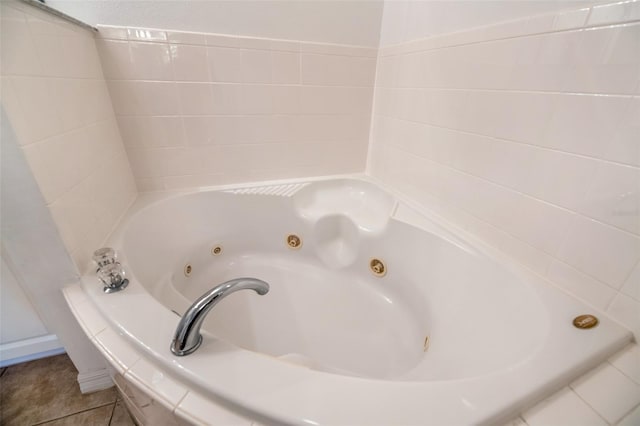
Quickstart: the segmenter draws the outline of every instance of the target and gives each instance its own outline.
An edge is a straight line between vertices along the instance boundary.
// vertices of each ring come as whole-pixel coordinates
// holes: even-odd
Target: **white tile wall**
[[[637,265],[640,260],[640,100],[640,22],[636,22],[640,1],[631,1],[526,19],[379,49],[369,173],[422,201],[427,194],[463,213],[451,219],[461,226],[489,237],[492,242],[569,291],[610,314],[634,330],[640,330]],[[513,251],[515,240],[527,251]]]
[[[212,185],[232,182],[364,171],[376,64],[376,50],[368,48],[233,36],[112,27],[100,27],[98,46],[119,126],[138,186],[142,190]]]
[[[535,406],[525,411],[518,420],[524,425],[534,426],[605,425],[637,425],[638,415],[640,408],[640,384],[638,373],[640,366],[640,355],[637,344],[632,344],[597,368],[586,374],[556,393],[546,398]]]
[[[604,364],[578,380],[571,385],[576,394],[579,396],[599,413],[609,424],[614,424],[621,420],[623,416],[629,412],[640,403],[640,386],[613,366],[609,364]],[[604,389],[615,389],[615,392],[603,392]]]
[[[536,17],[384,47],[379,50],[368,172],[507,253],[536,272],[630,328],[640,338],[640,91],[640,1],[627,1]],[[514,423],[545,426],[638,424],[640,358],[635,344],[603,365],[521,415]]]
[[[608,424],[569,388],[564,389],[548,398],[533,408],[524,413],[523,417],[526,423],[530,426],[550,426],[554,425],[575,426],[605,426]]]
[[[92,252],[101,245],[109,232],[136,196],[136,188],[114,115],[92,32],[69,24],[20,2],[2,1],[1,6],[1,54],[2,102],[13,128],[68,251],[81,271],[86,266]]]

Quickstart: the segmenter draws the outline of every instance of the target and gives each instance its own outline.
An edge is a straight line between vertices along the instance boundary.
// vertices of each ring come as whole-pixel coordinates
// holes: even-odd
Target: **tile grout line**
[[[102,119],[87,123],[77,127],[72,128],[68,130],[38,139],[34,141],[20,145],[22,148],[26,147],[30,147],[48,142],[51,139],[69,135],[80,131],[85,130],[90,127],[107,123],[111,121],[115,121],[117,126],[117,117],[114,113],[114,115],[107,118]]]
[[[496,92],[500,93],[509,92],[521,94],[538,94],[561,95],[584,96],[593,96],[611,98],[631,98],[638,97],[639,93],[626,93],[592,92],[582,92],[555,90],[516,88],[466,87],[419,86],[403,86],[395,85],[383,86],[375,86],[388,90],[404,90],[411,91],[420,90],[468,92]],[[154,82],[166,82],[171,80],[126,80],[120,79],[118,80],[112,79],[106,81],[131,81]],[[368,86],[338,86],[316,85],[319,87],[370,87]],[[237,84],[264,84],[262,83],[234,83]],[[232,83],[230,82],[210,82],[215,84],[220,83]],[[198,81],[191,81],[196,83]]]
[[[559,262],[568,267],[592,279],[598,283],[616,292],[615,296],[607,305],[606,309],[597,308],[607,313],[609,308],[615,299],[620,293],[635,301],[635,299],[622,292],[622,287],[618,289],[612,285],[583,271],[578,270],[575,266],[558,257],[557,254],[553,254],[535,246],[508,231],[499,228],[492,223],[475,215],[474,213],[466,209],[453,204],[449,201],[439,196],[430,194],[435,198],[446,205],[451,206],[471,216],[477,220],[494,228],[512,238],[529,247],[539,251],[551,257],[553,261]],[[394,148],[404,153],[439,165],[484,181],[490,184],[502,186],[491,181],[445,165],[398,148]],[[549,278],[546,272],[544,273],[533,271],[538,275],[550,282],[563,291],[582,300],[590,306],[594,304],[587,301]],[[453,224],[479,238],[479,235],[462,225]],[[499,247],[492,243],[484,242],[502,252],[508,254]],[[523,263],[523,261],[516,259],[517,262],[530,270],[534,270],[531,267]],[[576,215],[586,217],[587,219],[594,220],[577,212],[569,211]],[[603,222],[599,222],[604,226],[612,227]],[[531,197],[522,192],[521,195]],[[542,200],[538,200],[548,204],[550,204]],[[559,208],[564,209],[564,208],[554,205]],[[611,227],[618,230],[619,228]],[[508,189],[508,187],[502,187]]]
[[[477,179],[489,184],[494,185],[508,191],[514,192],[522,196],[544,204],[550,206],[552,206],[565,212],[570,214],[577,215],[596,222],[608,228],[619,231],[635,239],[640,239],[640,235],[633,232],[608,223],[600,219],[596,219],[591,217],[586,214],[570,208],[561,206],[552,202],[543,199],[537,196],[532,195],[517,189],[510,187],[505,184],[496,182],[492,180],[458,168],[454,166],[421,156],[412,152],[394,145],[394,149],[418,158],[424,160],[434,163],[440,166]],[[539,248],[537,249],[554,256],[555,255]]]
[[[108,423],[109,426],[111,425],[115,411],[116,405],[118,402],[118,397],[116,397],[116,401],[113,403],[113,407],[111,413]]]
[[[380,47],[373,47],[357,45],[347,45],[288,39],[261,39],[260,37],[244,36],[231,36],[228,34],[206,33],[199,33],[208,36],[216,36],[234,38],[234,37],[247,38],[254,40],[264,40],[289,43],[300,44],[298,48],[284,48],[264,47],[244,46],[232,44],[216,43],[209,43],[183,42],[167,40],[128,38],[119,38],[112,36],[106,36],[100,33],[100,28],[95,36],[95,40],[101,40],[115,42],[178,45],[182,45],[209,48],[218,48],[235,49],[257,51],[282,52],[316,55],[335,56],[348,56],[368,58],[375,58]],[[329,53],[315,51],[307,47],[309,45],[319,45],[320,48],[327,46],[340,50],[352,50],[356,51],[360,50],[360,53],[353,52]],[[116,27],[122,29],[144,30],[147,28],[139,27]],[[162,29],[150,29],[155,31],[180,33],[183,31],[177,31]],[[362,50],[369,50],[371,53],[362,52]]]
[[[618,161],[601,158],[585,154],[573,152],[546,146],[536,145],[535,143],[522,141],[489,135],[472,131],[454,128],[431,123],[386,115],[377,113],[375,117],[380,117],[386,119],[408,123],[410,123],[442,129],[467,135],[483,137],[503,142],[526,146],[536,149],[570,155],[589,160],[598,161],[612,165],[634,168],[635,169],[640,169],[640,165],[624,163]]]
[[[184,80],[168,79],[164,80],[143,78],[110,78],[105,78],[105,82],[124,82],[147,83],[178,84],[176,85],[201,84],[235,86],[247,86],[292,87],[334,88],[373,88],[374,84],[324,84],[304,82],[299,82],[295,83],[289,82],[282,83],[276,82],[270,82],[250,81],[246,82],[240,81],[226,81]],[[633,95],[609,95],[612,96],[635,96]],[[49,78],[36,76],[32,78]],[[23,77],[27,79],[32,77]],[[467,90],[465,89],[457,89],[460,90]]]
[[[599,417],[608,425],[612,424],[597,410],[576,391],[573,386],[573,385],[575,381],[568,384],[567,386],[571,391],[574,394],[592,411]],[[599,366],[595,366],[594,368],[589,371],[593,371],[598,368],[599,368]],[[609,364],[608,360],[600,364],[601,365],[605,363]],[[584,377],[584,375],[588,374],[588,372],[584,374],[580,377]],[[579,377],[578,379],[575,380],[579,380]]]
[[[579,27],[562,29],[555,29],[539,32],[526,32],[519,34],[515,34],[498,37],[489,37],[487,38],[480,36],[475,40],[460,42],[456,42],[439,46],[422,48],[418,46],[411,48],[411,43],[426,43],[430,39],[434,40],[439,37],[445,38],[458,36],[462,33],[469,31],[476,31],[482,28],[489,28],[499,26],[506,23],[515,21],[505,21],[494,24],[481,27],[475,27],[464,31],[448,33],[413,40],[409,40],[401,43],[379,47],[378,50],[387,49],[405,49],[407,51],[386,53],[381,53],[380,56],[385,57],[392,57],[458,47],[511,40],[521,38],[543,36],[554,34],[603,29],[611,27],[619,27],[637,24],[640,20],[637,18],[628,20],[589,25],[587,22]],[[410,47],[406,48],[407,44]]]
[[[640,403],[638,403],[629,410],[626,412],[624,414],[616,423],[616,425],[619,425],[623,420],[637,409],[640,407]]]
[[[83,413],[105,407],[111,404],[115,404],[115,400],[114,402],[111,402],[100,405],[95,407],[89,408],[72,413],[61,417],[51,419],[33,424],[32,426],[47,425],[45,424],[50,423],[50,422],[67,418]]]
[[[622,286],[620,287],[620,291],[622,291],[622,290],[633,274],[635,269],[639,267],[640,263],[640,259],[638,259],[638,260],[634,266],[630,271],[629,273],[624,279]],[[634,300],[636,300],[636,298],[625,293],[624,294]]]
[[[632,382],[636,387],[640,388],[640,383],[639,383],[632,377],[626,372],[617,366],[612,362],[611,362],[610,358],[606,360],[608,364]],[[627,349],[627,347],[624,347],[615,353],[612,357],[619,354]],[[640,406],[640,403],[638,403],[637,406]],[[636,343],[632,343],[630,344],[634,344]]]

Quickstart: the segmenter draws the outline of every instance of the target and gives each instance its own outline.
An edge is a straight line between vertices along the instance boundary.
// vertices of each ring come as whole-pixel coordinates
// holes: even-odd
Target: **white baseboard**
[[[51,334],[49,335],[41,336],[4,344],[0,344],[0,367],[5,367],[15,364],[64,353],[65,351],[62,345],[56,335]]]
[[[82,373],[79,373],[77,379],[80,386],[80,389],[83,394],[94,392],[112,387],[114,384],[108,369],[104,367],[104,369]]]
[[[46,335],[0,345],[0,367],[5,367],[16,364],[50,356],[65,353],[65,351],[58,339],[56,335]],[[113,382],[109,370],[106,368],[84,373],[79,373],[77,379],[82,393],[89,393],[109,388],[113,386]]]

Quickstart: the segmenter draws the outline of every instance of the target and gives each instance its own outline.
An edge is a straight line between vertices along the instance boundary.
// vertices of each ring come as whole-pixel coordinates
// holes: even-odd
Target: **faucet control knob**
[[[104,286],[102,290],[106,293],[111,293],[119,291],[127,287],[129,280],[125,277],[125,273],[124,269],[120,263],[117,262],[103,265],[98,271],[98,277]]]
[[[96,264],[99,270],[104,267],[110,264],[113,264],[117,262],[117,255],[114,249],[109,247],[104,247],[97,250],[93,253],[92,259]]]

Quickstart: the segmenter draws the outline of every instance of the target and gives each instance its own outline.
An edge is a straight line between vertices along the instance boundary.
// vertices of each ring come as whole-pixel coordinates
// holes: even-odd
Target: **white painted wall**
[[[0,259],[1,264],[0,275],[0,366],[7,366],[65,352],[62,344],[56,335],[51,333],[44,323],[23,287],[19,279],[19,271],[14,273],[14,268],[3,247],[2,249],[3,255]]]
[[[20,286],[14,274],[7,264],[4,258],[0,257],[0,345],[47,334],[47,330],[33,306]]]
[[[252,1],[180,1],[82,0],[48,0],[47,4],[83,21],[92,24],[128,26],[215,33],[345,44],[350,44],[374,47],[378,45],[383,6],[383,0],[358,1],[300,0],[274,1],[270,0]]]
[[[384,4],[384,11],[381,29],[380,46],[395,44],[440,34],[445,34],[500,22],[549,12],[582,7],[588,7],[596,3],[603,3],[599,0],[434,0],[424,1],[386,0]]]
[[[101,370],[106,367],[103,358],[87,338],[70,311],[61,291],[64,286],[78,282],[78,273],[63,244],[49,210],[19,146],[14,132],[2,108],[0,108],[0,140],[2,156],[0,158],[1,185],[0,192],[0,209],[3,258],[9,263],[18,281],[49,330],[57,335],[80,373]]]

